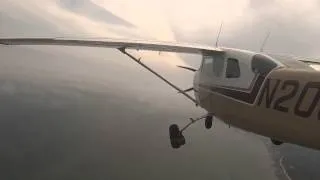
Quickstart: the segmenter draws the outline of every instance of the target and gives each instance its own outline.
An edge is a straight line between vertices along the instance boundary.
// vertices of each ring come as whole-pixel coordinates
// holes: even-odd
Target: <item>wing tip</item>
[[[11,44],[7,41],[11,39],[5,38],[1,38],[0,36],[0,45],[9,45]]]
[[[10,45],[10,44],[3,42],[0,41],[0,45],[7,45],[5,46],[9,45]]]

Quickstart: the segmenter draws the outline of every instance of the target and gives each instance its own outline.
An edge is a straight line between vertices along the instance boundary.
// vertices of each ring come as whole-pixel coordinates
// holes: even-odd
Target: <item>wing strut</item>
[[[166,83],[172,87],[180,93],[182,94],[197,105],[197,101],[183,90],[176,86],[172,83],[156,72],[149,67],[147,65],[140,61],[140,58],[138,59],[129,53],[127,52],[125,47],[121,47],[123,48],[118,48],[118,50],[129,57],[136,62],[149,71],[158,77]]]

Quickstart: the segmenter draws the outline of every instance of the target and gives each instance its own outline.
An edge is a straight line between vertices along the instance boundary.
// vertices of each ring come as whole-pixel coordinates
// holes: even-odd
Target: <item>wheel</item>
[[[170,126],[169,129],[170,140],[172,148],[180,148],[180,146],[185,144],[185,139],[181,132],[180,131],[178,125],[174,124]]]
[[[180,144],[174,139],[170,139],[171,145],[172,148],[176,149],[180,148]]]
[[[179,133],[179,129],[178,125],[174,124],[172,124],[171,126],[170,124],[169,131],[170,140],[172,148],[174,148],[175,149],[180,147],[180,145],[178,141],[176,140],[176,136],[177,138]]]
[[[172,124],[171,126],[170,124],[169,131],[170,139],[174,138],[178,136],[180,132],[178,125],[174,124]]]
[[[185,138],[182,134],[181,132],[180,134],[176,139],[176,140],[180,146],[185,145],[186,141],[185,142]]]
[[[205,120],[205,125],[206,129],[210,129],[212,127],[213,121],[213,116],[207,116]]]
[[[275,139],[271,138],[271,142],[275,145],[279,145],[283,144],[283,142]]]

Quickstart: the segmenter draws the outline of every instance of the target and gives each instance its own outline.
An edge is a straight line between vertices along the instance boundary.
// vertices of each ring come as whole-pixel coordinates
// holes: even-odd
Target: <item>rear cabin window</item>
[[[227,63],[226,74],[226,78],[239,78],[240,76],[240,70],[239,61],[236,59],[232,58],[228,58]]]

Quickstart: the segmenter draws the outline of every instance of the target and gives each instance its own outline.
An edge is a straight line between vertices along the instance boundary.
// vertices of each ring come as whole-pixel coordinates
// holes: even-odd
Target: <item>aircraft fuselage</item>
[[[320,108],[319,104],[320,96],[320,72],[306,67],[298,68],[294,68],[283,65],[271,68],[263,73],[256,73],[248,88],[231,87],[224,85],[224,79],[229,80],[223,77],[210,79],[205,73],[202,66],[196,74],[194,79],[195,95],[199,103],[199,105],[226,123],[239,128],[265,136],[285,142],[297,144],[316,149],[320,149]],[[255,65],[251,62],[250,69]]]

